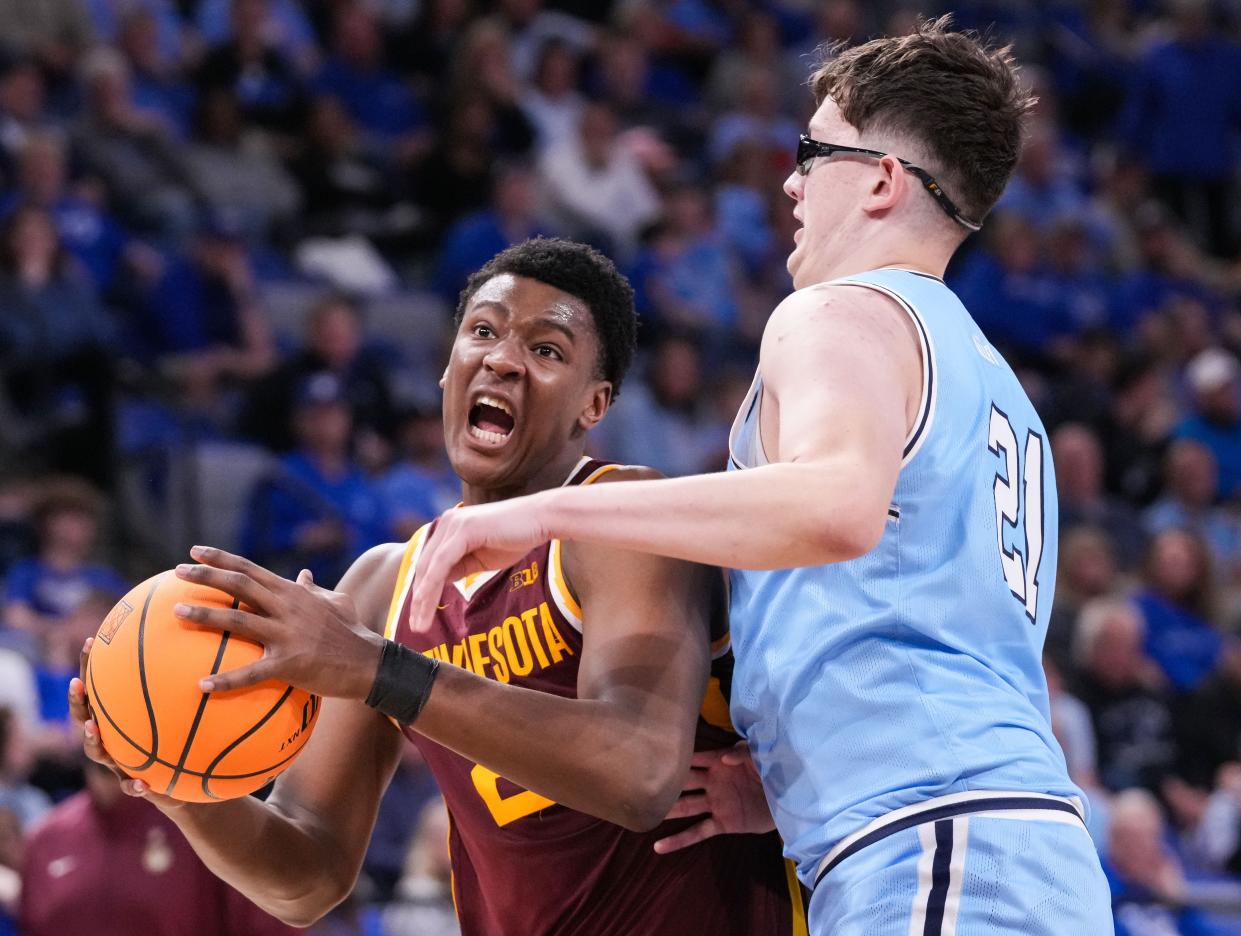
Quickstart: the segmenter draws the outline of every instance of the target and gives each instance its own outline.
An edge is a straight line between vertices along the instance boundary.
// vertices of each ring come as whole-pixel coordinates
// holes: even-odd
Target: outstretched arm
[[[500,683],[452,665],[442,665],[414,725],[417,731],[490,770],[549,799],[635,830],[655,827],[677,796],[686,770],[709,667],[708,599],[719,572],[667,559],[606,548],[565,544],[565,565],[586,611],[576,699]],[[178,567],[178,575],[228,591],[258,613],[194,607],[177,612],[199,623],[225,628],[265,644],[261,661],[211,678],[213,691],[236,688],[272,677],[323,695],[365,698],[376,675],[378,657],[374,635],[364,634],[345,596],[304,582],[292,583],[239,557],[216,550],[194,550],[206,565]],[[322,649],[307,653],[307,643]]]
[[[907,432],[920,401],[922,365],[912,323],[890,299],[865,288],[843,286],[798,292],[781,304],[767,328],[760,367],[766,387],[764,425],[769,427],[769,465],[746,471],[617,485],[557,489],[519,499],[446,513],[423,555],[411,616],[417,627],[429,619],[444,582],[482,569],[503,567],[538,541],[559,538],[669,556],[712,565],[759,569],[812,565],[851,559],[870,551],[881,537],[900,466]]]

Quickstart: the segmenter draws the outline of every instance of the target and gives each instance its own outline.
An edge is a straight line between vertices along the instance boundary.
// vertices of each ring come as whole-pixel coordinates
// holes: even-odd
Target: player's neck
[[[484,487],[463,482],[462,501],[465,506],[491,503],[532,494],[562,486],[585,453],[582,448],[571,447],[543,466],[530,477],[512,484],[493,487]]]
[[[907,234],[898,238],[891,236],[892,231],[885,231],[875,236],[860,239],[848,250],[829,260],[815,271],[814,282],[823,282],[880,269],[893,268],[905,269],[942,278],[956,246],[935,238],[912,238]]]

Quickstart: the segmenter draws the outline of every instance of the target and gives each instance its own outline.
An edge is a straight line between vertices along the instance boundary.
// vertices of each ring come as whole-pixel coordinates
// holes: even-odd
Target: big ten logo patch
[[[530,566],[512,574],[510,578],[510,591],[515,591],[519,589],[533,585],[539,579],[539,570],[537,562],[532,562]]]
[[[98,636],[105,644],[110,644],[117,632],[134,609],[128,602],[121,600],[109,613],[101,625]]]

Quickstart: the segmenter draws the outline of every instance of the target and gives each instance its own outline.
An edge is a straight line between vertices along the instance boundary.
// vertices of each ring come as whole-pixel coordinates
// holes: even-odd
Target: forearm
[[[199,857],[213,873],[270,914],[293,925],[307,925],[317,919],[348,894],[353,878],[342,873],[341,866],[349,863],[307,823],[301,822],[274,804],[247,796],[216,804],[180,804],[164,807]]]
[[[844,459],[807,464],[780,463],[749,470],[674,479],[562,488],[536,495],[549,537],[634,550],[723,567],[765,569],[824,564],[856,558],[875,546],[887,517],[884,497],[874,490],[858,490],[874,484],[860,481],[856,467]]]
[[[525,688],[501,684],[450,665],[441,665],[428,701],[413,726],[418,732],[516,783],[558,803],[632,829],[650,829],[662,819],[676,796],[691,753],[690,744],[674,740],[678,733],[657,713],[646,713],[610,700],[565,698]]]

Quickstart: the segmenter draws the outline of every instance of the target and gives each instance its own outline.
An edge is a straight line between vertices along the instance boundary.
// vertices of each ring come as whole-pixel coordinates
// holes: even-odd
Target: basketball
[[[126,775],[146,782],[153,792],[189,802],[209,802],[239,797],[259,789],[288,767],[309,739],[319,710],[319,697],[272,679],[245,689],[205,694],[197,685],[202,677],[246,666],[262,656],[263,646],[243,637],[176,618],[172,608],[179,602],[221,608],[236,607],[234,599],[219,590],[181,580],[170,570],[137,584],[109,613],[98,630],[83,678],[104,748]]]

